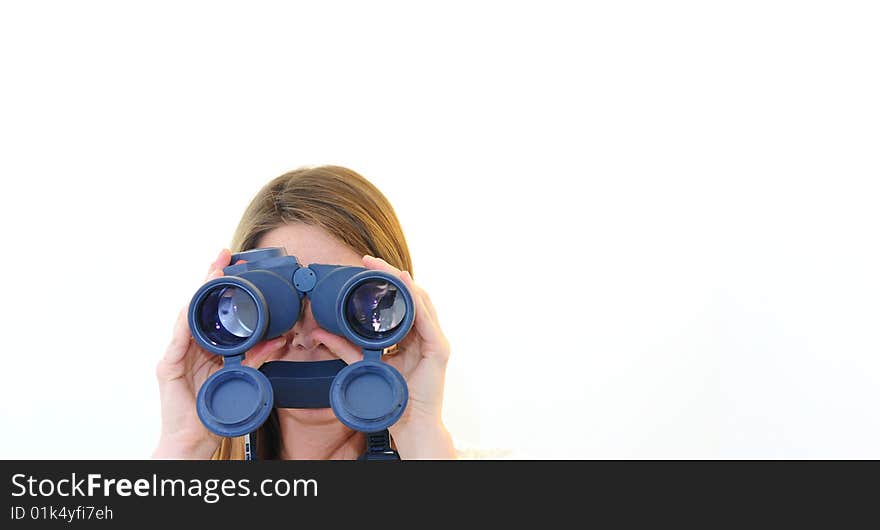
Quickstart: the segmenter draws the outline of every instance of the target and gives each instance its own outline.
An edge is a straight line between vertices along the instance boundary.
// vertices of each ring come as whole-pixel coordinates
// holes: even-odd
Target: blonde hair
[[[413,274],[412,261],[402,228],[389,201],[372,183],[354,171],[341,166],[326,165],[300,168],[286,173],[272,180],[259,191],[246,209],[235,232],[231,245],[232,253],[255,248],[262,236],[274,228],[291,223],[302,223],[320,227],[361,255],[368,254],[382,259],[401,270],[406,270]],[[253,444],[259,458],[277,458],[279,449],[278,415],[274,411],[258,432]],[[223,438],[213,458],[221,460],[244,460],[244,438]]]

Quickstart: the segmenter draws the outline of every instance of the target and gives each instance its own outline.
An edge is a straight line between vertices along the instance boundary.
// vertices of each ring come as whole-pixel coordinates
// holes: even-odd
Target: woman
[[[410,397],[402,417],[389,429],[393,445],[402,459],[450,459],[456,456],[452,440],[441,419],[444,379],[450,347],[438,323],[436,312],[427,294],[411,279],[412,263],[402,229],[389,202],[372,184],[354,171],[334,165],[294,170],[269,182],[249,204],[236,231],[231,250],[224,249],[210,267],[206,281],[219,277],[234,252],[264,247],[283,247],[303,265],[315,263],[359,266],[389,272],[401,278],[413,295],[417,310],[414,325],[405,339],[383,355],[383,360],[394,366],[406,379]],[[196,459],[243,459],[244,438],[221,438],[205,428],[197,416],[195,400],[199,389],[208,377],[222,366],[222,359],[198,347],[192,339],[184,308],[178,317],[171,341],[156,369],[160,390],[162,423],[161,436],[153,458]],[[347,428],[328,409],[275,409],[256,435],[256,453],[260,459],[356,459],[365,452],[365,434]],[[302,316],[288,333],[271,341],[261,342],[246,354],[244,364],[255,368],[271,360],[313,361],[339,358],[350,364],[363,358],[360,349],[345,339],[319,328],[312,315],[308,300],[304,299]]]

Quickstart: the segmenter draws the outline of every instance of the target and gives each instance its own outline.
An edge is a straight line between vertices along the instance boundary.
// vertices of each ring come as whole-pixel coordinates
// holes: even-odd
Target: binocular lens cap
[[[204,425],[215,434],[227,437],[238,437],[257,430],[267,419],[273,407],[273,390],[266,376],[251,367],[236,366],[222,369],[210,377],[200,388],[197,398],[197,412]]]
[[[386,429],[395,423],[405,410],[408,398],[407,386],[402,375],[390,365],[379,361],[368,360],[355,363],[340,371],[334,380],[330,394],[330,402],[336,416],[342,423],[351,428],[363,432],[374,432]]]

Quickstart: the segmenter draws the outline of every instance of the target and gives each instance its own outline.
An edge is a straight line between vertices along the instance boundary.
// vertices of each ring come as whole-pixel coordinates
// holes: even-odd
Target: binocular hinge
[[[376,362],[380,361],[383,354],[383,350],[370,349],[364,348],[362,352],[365,361],[376,361]]]
[[[228,356],[224,357],[223,361],[224,363],[224,367],[241,366],[244,359],[244,354],[240,354],[238,355]]]

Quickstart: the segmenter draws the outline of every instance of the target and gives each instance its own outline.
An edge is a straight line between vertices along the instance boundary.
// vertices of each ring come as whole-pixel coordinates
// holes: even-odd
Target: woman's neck
[[[355,460],[364,453],[366,440],[362,433],[349,429],[337,421],[316,423],[305,421],[293,414],[282,414],[278,416],[281,440],[279,457],[284,460]]]

